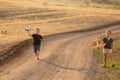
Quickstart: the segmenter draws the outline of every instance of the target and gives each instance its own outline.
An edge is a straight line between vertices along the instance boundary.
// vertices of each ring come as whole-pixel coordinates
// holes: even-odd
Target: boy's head
[[[36,28],[36,33],[39,34],[40,33],[40,29],[38,28]]]
[[[111,37],[109,36],[113,33],[109,30],[106,31],[106,36],[109,37]]]

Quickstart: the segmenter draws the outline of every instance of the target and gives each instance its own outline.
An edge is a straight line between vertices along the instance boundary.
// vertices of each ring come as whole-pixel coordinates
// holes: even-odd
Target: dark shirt
[[[33,44],[36,45],[41,45],[41,39],[43,39],[43,37],[42,36],[37,34],[33,34],[32,36],[34,41]]]
[[[114,39],[105,37],[103,40],[103,41],[106,45],[103,47],[107,49],[112,49],[112,46],[113,40]]]

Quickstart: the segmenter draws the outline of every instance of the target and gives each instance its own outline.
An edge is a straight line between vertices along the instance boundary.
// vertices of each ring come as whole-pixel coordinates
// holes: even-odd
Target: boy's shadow
[[[86,69],[81,67],[82,68],[72,68],[59,65],[49,61],[44,59],[40,59],[40,61],[42,61],[54,66],[67,70],[71,70],[80,72],[87,73],[92,73],[94,72],[90,69]],[[96,72],[94,73],[99,73],[102,74],[100,72]]]

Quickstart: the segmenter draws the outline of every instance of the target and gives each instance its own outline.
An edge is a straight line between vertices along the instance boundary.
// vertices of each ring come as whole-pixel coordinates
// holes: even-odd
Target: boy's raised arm
[[[32,37],[31,33],[29,32],[31,31],[27,31],[28,35],[31,37]]]

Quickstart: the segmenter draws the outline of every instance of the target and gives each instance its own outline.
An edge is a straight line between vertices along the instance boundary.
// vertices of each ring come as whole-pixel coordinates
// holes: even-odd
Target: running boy
[[[108,30],[107,32],[106,30],[106,36],[103,40],[103,43],[105,43],[105,45],[103,49],[104,59],[103,58],[104,64],[103,66],[105,69],[106,65],[106,61],[108,55],[110,58],[111,66],[114,67],[115,67],[115,64],[113,64],[112,56],[112,52],[113,40],[110,36],[111,36],[112,32]]]
[[[32,37],[33,37],[34,42],[33,40],[33,42],[34,52],[37,59],[39,60],[40,49],[41,45],[41,41],[44,42],[44,40],[40,33],[40,29],[38,28],[36,28],[36,33],[31,35],[30,31],[29,30],[25,30],[27,31],[29,36]]]

